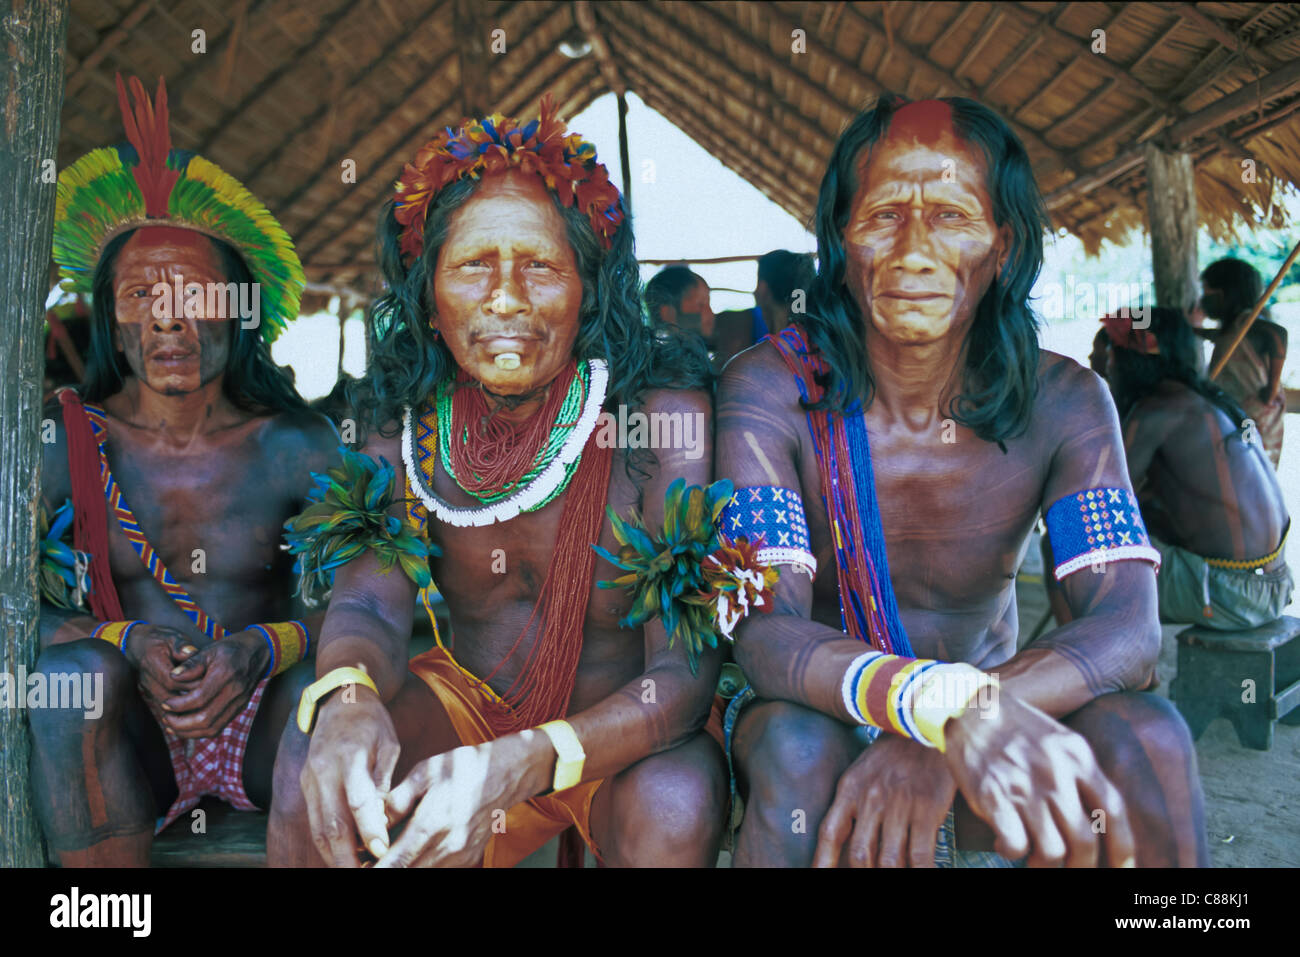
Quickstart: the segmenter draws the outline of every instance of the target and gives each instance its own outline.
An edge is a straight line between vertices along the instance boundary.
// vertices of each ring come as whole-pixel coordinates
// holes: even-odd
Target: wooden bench
[[[243,812],[235,810],[218,798],[208,797],[202,800],[198,808],[180,817],[152,843],[151,867],[194,867],[213,868],[246,867],[266,867],[266,837],[268,814],[260,811]],[[203,830],[196,832],[197,825],[201,822]],[[201,818],[195,816],[195,811],[202,812]]]
[[[1216,631],[1194,626],[1179,633],[1177,675],[1171,687],[1171,696],[1188,724],[1194,739],[1200,736],[1211,721],[1220,716],[1229,718],[1243,747],[1269,751],[1273,743],[1274,723],[1279,720],[1289,725],[1300,724],[1300,640],[1300,619],[1286,616],[1264,626],[1241,632]]]

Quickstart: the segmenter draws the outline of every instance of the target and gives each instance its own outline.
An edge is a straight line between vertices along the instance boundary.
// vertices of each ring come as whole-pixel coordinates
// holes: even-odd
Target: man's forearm
[[[343,598],[331,602],[322,624],[316,654],[316,675],[321,677],[340,667],[362,667],[375,683],[382,700],[390,702],[404,683],[407,666],[409,645],[409,630],[405,634],[378,615],[371,606]]]
[[[1079,618],[1044,635],[995,670],[1003,689],[1054,717],[1067,716],[1104,693],[1141,689],[1149,678],[1159,653],[1160,631],[1157,624],[1120,621],[1111,616],[1092,615]]]
[[[847,637],[839,630],[802,617],[777,613],[750,618],[738,629],[735,647],[735,658],[759,697],[799,703],[844,721],[854,720],[844,708],[841,691],[844,675],[851,663],[867,649],[861,642]]]

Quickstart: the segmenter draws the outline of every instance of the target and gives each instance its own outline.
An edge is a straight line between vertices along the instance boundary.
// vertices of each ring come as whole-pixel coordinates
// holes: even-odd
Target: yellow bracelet
[[[932,674],[916,692],[912,705],[912,718],[918,730],[943,754],[946,749],[944,726],[948,720],[962,713],[986,687],[1000,689],[998,679],[968,664],[957,663],[944,665],[934,669]],[[936,682],[942,683],[942,689],[935,687]]]
[[[541,724],[535,729],[547,734],[557,754],[557,759],[553,781],[552,792],[558,792],[572,787],[580,783],[586,756],[581,744],[571,725],[562,719]]]
[[[298,726],[303,733],[310,733],[319,701],[328,694],[341,686],[359,684],[369,688],[378,695],[378,690],[372,679],[362,669],[350,667],[340,667],[331,671],[303,690],[298,708],[297,719]]]

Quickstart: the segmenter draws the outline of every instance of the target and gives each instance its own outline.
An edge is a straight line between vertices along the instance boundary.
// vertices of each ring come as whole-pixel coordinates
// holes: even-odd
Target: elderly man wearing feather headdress
[[[268,852],[273,865],[510,866],[563,832],[567,863],[579,857],[575,833],[607,864],[703,865],[717,860],[726,787],[722,752],[703,732],[720,666],[700,605],[676,607],[688,575],[695,595],[722,489],[706,490],[712,451],[682,444],[639,450],[611,435],[612,409],[708,420],[707,355],[668,330],[658,335],[643,319],[631,228],[594,147],[564,130],[548,97],[538,118],[521,126],[496,114],[436,137],[408,164],[380,223],[381,260],[390,290],[372,313],[374,347],[356,404],[369,431],[364,448],[322,483],[321,499],[291,524],[290,538],[309,576],[333,587],[317,661],[318,681],[305,693],[297,727],[287,728],[278,761]],[[416,591],[433,577],[446,600],[453,632],[407,665]],[[600,554],[621,564],[636,599],[597,587],[616,572]]]
[[[132,78],[133,112],[119,78],[118,89],[129,145],[96,150],[61,172],[58,187],[53,254],[70,289],[93,293],[91,344],[81,387],[64,390],[45,412],[54,440],[44,446],[40,493],[48,530],[43,546],[39,673],[52,682],[74,674],[102,682],[102,714],[54,706],[31,711],[35,800],[51,857],[62,866],[147,865],[153,836],[210,793],[244,810],[269,805],[276,742],[312,666],[306,662],[320,622],[295,606],[292,560],[280,547],[280,524],[301,509],[311,488],[309,468],[330,465],[338,439],[329,421],[307,409],[286,374],[272,363],[268,345],[295,315],[304,283],[301,266],[282,227],[239,183],[200,156],[170,148],[165,85],[151,106],[140,82]]]

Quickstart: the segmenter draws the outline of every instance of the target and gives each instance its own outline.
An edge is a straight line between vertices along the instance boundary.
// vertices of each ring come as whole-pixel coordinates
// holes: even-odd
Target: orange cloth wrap
[[[512,867],[571,826],[576,827],[589,848],[600,860],[600,855],[590,831],[591,803],[602,780],[585,782],[556,794],[536,797],[507,810],[504,833],[493,833],[488,840],[483,861],[483,867]],[[430,687],[443,706],[461,743],[468,745],[479,744],[494,738],[482,711],[500,700],[486,685],[479,687],[443,648],[436,647],[410,660],[410,670]]]

